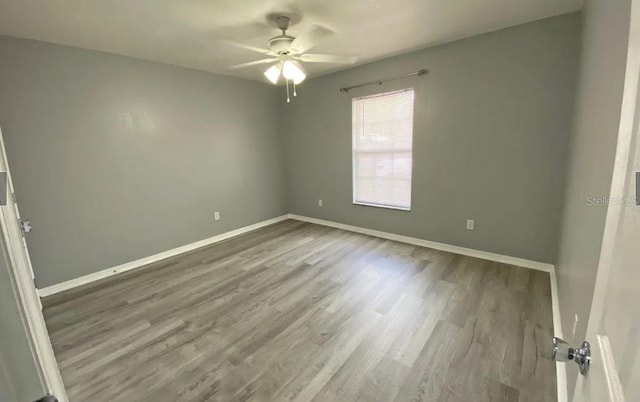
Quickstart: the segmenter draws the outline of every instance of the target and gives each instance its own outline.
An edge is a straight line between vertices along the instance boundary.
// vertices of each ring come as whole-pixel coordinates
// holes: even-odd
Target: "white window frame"
[[[404,211],[411,211],[413,195],[413,136],[415,132],[415,91],[413,87],[390,91],[354,98],[352,98],[352,201],[354,205],[364,206]],[[356,130],[353,129],[353,110],[356,101],[366,99],[390,95],[398,93],[408,92],[409,91],[414,92],[414,99],[413,104],[414,110],[412,114],[412,144],[410,149],[381,149],[373,151],[356,151]],[[369,203],[356,200],[357,188],[356,159],[356,153],[393,153],[395,152],[402,153],[411,152],[411,176],[410,187],[411,193],[409,201],[409,207],[393,205],[373,203]]]

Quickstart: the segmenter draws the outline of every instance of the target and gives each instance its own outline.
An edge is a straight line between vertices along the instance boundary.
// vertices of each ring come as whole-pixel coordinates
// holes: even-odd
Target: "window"
[[[353,203],[358,204],[399,209],[410,210],[411,204],[412,156],[414,89],[407,89],[365,97],[352,99],[353,167]]]

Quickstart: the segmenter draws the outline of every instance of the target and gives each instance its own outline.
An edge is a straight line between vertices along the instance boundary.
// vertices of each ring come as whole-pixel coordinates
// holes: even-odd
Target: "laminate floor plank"
[[[546,354],[552,332],[550,277],[547,273],[292,220],[288,220],[165,260],[124,274],[49,297],[43,301],[45,318],[70,401],[468,401],[552,401],[556,399],[555,365]]]

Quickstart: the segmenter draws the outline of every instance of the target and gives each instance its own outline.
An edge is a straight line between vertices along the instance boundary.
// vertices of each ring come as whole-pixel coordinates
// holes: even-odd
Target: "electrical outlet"
[[[572,337],[575,341],[576,334],[579,318],[577,314],[575,314],[574,319],[574,321],[572,331]]]
[[[318,205],[319,207],[323,207],[323,201],[322,199],[318,199]]]
[[[219,221],[220,219],[220,212],[216,212],[218,211],[214,212],[214,219],[215,221]]]
[[[469,230],[474,230],[474,220],[472,219],[467,219],[466,224],[466,229]]]

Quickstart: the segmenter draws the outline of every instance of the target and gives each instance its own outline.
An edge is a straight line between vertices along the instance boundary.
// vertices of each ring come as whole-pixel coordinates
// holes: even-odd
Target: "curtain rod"
[[[360,84],[347,87],[342,87],[338,90],[343,93],[347,93],[348,91],[353,89],[376,84],[380,85],[386,82],[392,81],[404,78],[415,76],[422,76],[428,74],[429,70],[427,69],[421,69],[415,72],[399,76],[392,77],[379,80],[371,81]]]

